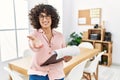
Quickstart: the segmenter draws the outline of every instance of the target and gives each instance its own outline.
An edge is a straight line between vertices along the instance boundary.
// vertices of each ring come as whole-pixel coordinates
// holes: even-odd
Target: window
[[[28,41],[26,36],[29,34],[28,19],[28,8],[27,1],[25,0],[3,0],[1,1],[0,2],[0,10],[3,10],[1,11],[0,20],[0,60],[3,61],[4,61],[17,58],[23,56],[23,53],[26,48],[28,48]]]

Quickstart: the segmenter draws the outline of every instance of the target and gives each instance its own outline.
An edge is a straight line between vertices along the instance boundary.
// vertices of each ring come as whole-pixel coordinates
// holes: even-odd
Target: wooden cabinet
[[[93,44],[94,48],[96,48],[100,50],[101,51],[107,50],[106,51],[106,52],[103,56],[102,54],[101,61],[99,62],[101,65],[110,66],[112,63],[112,41],[104,41],[105,39],[104,40],[105,36],[105,28],[97,28],[93,29],[88,29],[88,31],[83,33],[83,37],[82,42],[91,42]]]

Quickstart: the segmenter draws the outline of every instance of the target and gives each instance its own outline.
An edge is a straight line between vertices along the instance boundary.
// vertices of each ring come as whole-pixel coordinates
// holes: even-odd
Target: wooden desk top
[[[95,55],[98,54],[99,50],[98,49],[94,49],[80,48],[80,55],[78,56],[73,57],[69,62],[65,62],[64,65],[64,70],[65,74],[69,74],[67,73],[75,66],[81,62],[89,58],[91,58]],[[22,74],[27,76],[27,74],[28,76],[27,71],[30,66],[32,57],[31,59],[31,57],[25,57],[20,59],[19,59],[9,62],[9,67],[13,70],[18,71],[16,72],[22,73]]]

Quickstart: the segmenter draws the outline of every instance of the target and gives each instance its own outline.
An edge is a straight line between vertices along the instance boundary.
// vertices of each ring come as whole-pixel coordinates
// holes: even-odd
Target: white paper
[[[86,24],[86,18],[79,18],[78,20],[78,24]]]
[[[80,50],[78,46],[69,46],[67,47],[55,50],[55,52],[57,55],[57,59],[63,58],[65,56],[76,56],[80,54]]]
[[[91,24],[99,24],[100,23],[100,19],[98,18],[91,18]]]

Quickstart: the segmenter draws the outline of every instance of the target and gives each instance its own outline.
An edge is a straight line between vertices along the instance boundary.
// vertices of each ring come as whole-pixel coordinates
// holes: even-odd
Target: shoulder
[[[53,30],[53,35],[60,37],[64,37],[64,35],[62,33],[55,30]]]

